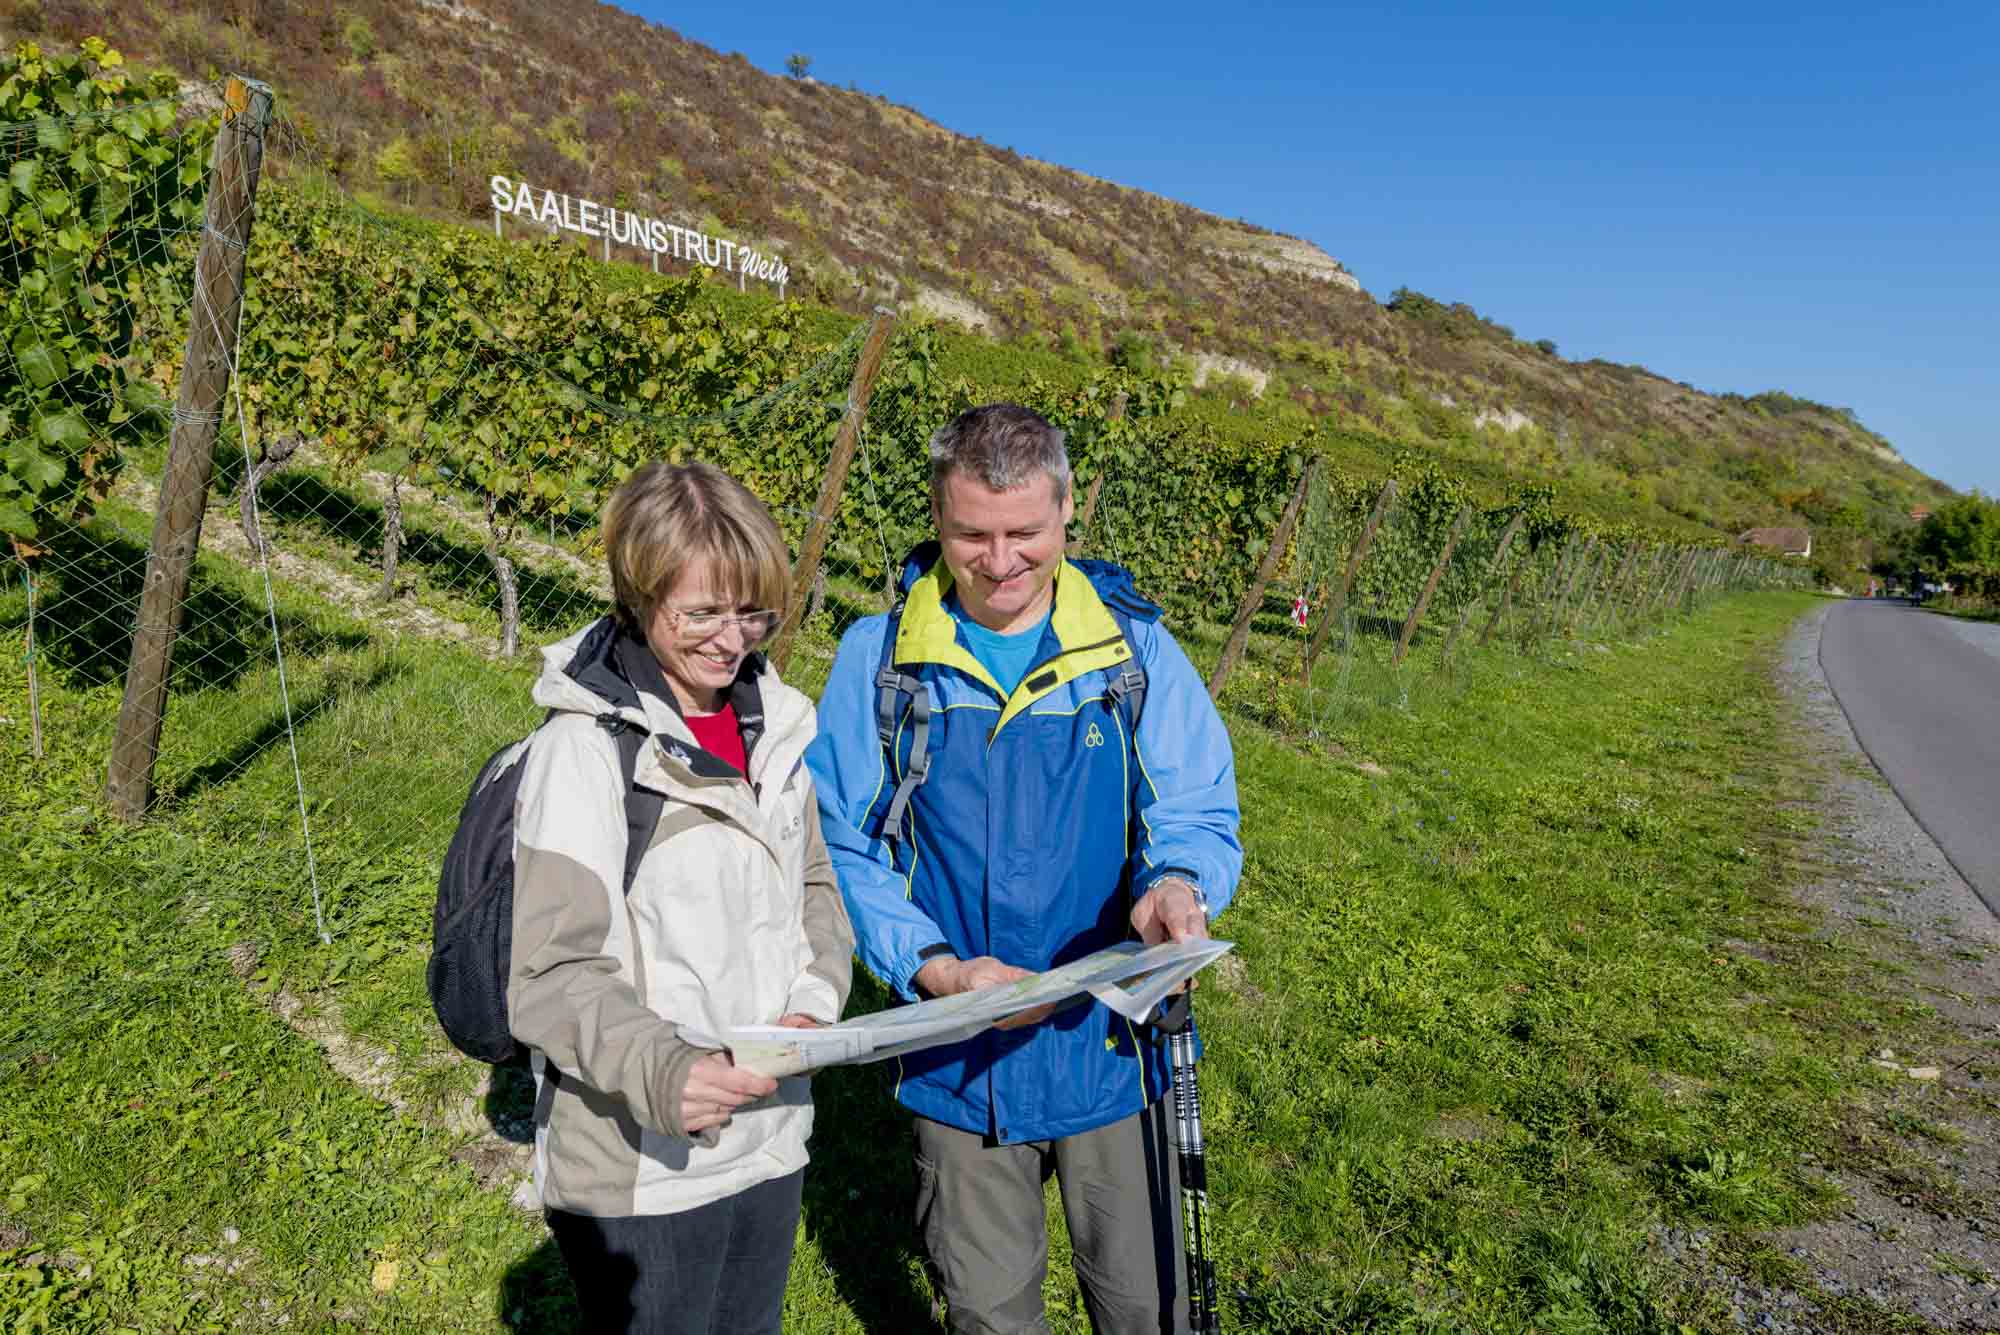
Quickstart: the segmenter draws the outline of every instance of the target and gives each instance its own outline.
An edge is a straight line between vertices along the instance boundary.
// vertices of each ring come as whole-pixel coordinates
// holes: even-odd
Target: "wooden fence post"
[[[1302,682],[1309,681],[1312,668],[1334,625],[1340,620],[1359,568],[1370,547],[1388,507],[1395,498],[1397,483],[1391,478],[1378,495],[1374,508],[1350,554],[1343,578],[1309,644],[1304,657],[1301,674]]]
[[[1392,657],[1392,666],[1399,666],[1428,607],[1429,602],[1444,574],[1457,543],[1472,512],[1470,506],[1464,506],[1457,515],[1423,588],[1403,628]]]
[[[1562,624],[1562,632],[1566,638],[1574,634],[1575,629],[1601,585],[1604,573],[1610,561],[1611,546],[1608,542],[1600,545],[1596,559],[1588,565],[1589,573],[1581,587],[1582,597],[1570,608]]]
[[[1641,545],[1635,542],[1620,569],[1605,599],[1599,606],[1596,615],[1591,624],[1589,633],[1595,634],[1603,628],[1608,617],[1616,625],[1620,610],[1628,600],[1632,589],[1639,578],[1640,564],[1638,559]]]
[[[1087,532],[1094,515],[1106,478],[1106,473],[1101,466],[1088,488],[1081,509],[1077,512],[1074,530],[1080,535]],[[1075,557],[1081,554],[1084,546],[1084,539],[1080,536],[1066,543],[1066,556]]]
[[[1678,581],[1692,553],[1684,551],[1666,565],[1660,585],[1649,593],[1647,601],[1647,615],[1663,614],[1670,591]]]
[[[28,685],[33,757],[38,760],[43,759],[45,755],[39,692],[36,633],[36,621],[38,588],[34,573],[26,558],[16,556],[22,572],[27,599],[26,640],[25,662]]]
[[[1505,613],[1511,608],[1528,573],[1533,554],[1531,549],[1523,553],[1521,561],[1516,565],[1502,598],[1483,628],[1478,643],[1481,648],[1487,644]]]
[[[1749,558],[1739,554],[1729,558],[1725,561],[1723,573],[1719,587],[1721,592],[1734,592],[1739,586],[1739,581],[1744,564]]]
[[[1084,537],[1093,521],[1108,471],[1108,464],[1101,460],[1097,472],[1088,488],[1081,507],[1076,513],[1072,527],[1077,537],[1066,544],[1066,555],[1073,557],[1079,555],[1084,547]],[[1128,400],[1127,394],[1121,390],[1115,397],[1106,414],[1107,422],[1120,421],[1124,415]]]
[[[829,542],[847,475],[858,447],[861,429],[894,323],[894,315],[885,308],[878,308],[863,346],[809,526],[792,573],[792,586],[784,621],[768,654],[781,672],[787,666],[798,628],[803,621],[811,591]]]
[[[1655,544],[1652,555],[1642,572],[1635,569],[1628,599],[1635,618],[1643,615],[1650,596],[1652,583],[1667,550],[1665,544]]]
[[[1525,512],[1518,512],[1503,531],[1481,583],[1479,595],[1469,599],[1453,629],[1448,636],[1441,653],[1441,663],[1448,663],[1454,647],[1468,625],[1472,612],[1490,588],[1495,578],[1504,567],[1511,548],[1513,539],[1525,521]]]
[[[1659,612],[1664,616],[1677,609],[1677,605],[1686,581],[1689,577],[1699,554],[1696,549],[1690,548],[1682,556],[1673,569],[1672,577],[1661,591]]]
[[[1321,456],[1315,454],[1307,462],[1301,473],[1293,495],[1279,519],[1252,583],[1240,603],[1231,632],[1208,686],[1211,699],[1219,700],[1225,683],[1247,646],[1252,620],[1261,606],[1266,587],[1291,539],[1312,482],[1321,464]]]
[[[1714,589],[1717,574],[1721,566],[1723,557],[1720,553],[1711,551],[1704,560],[1703,567],[1697,582],[1695,597],[1695,604],[1698,609]]]
[[[1573,566],[1579,561],[1587,540],[1578,536],[1572,536],[1565,545],[1554,570],[1546,581],[1540,585],[1522,638],[1524,649],[1528,640],[1537,635],[1545,613],[1552,608]]]
[[[1547,630],[1541,633],[1545,636],[1553,633],[1564,624],[1564,617],[1571,598],[1574,594],[1585,569],[1590,565],[1599,545],[1599,539],[1594,534],[1585,540],[1570,570],[1566,581],[1562,581],[1560,591],[1548,609]]]
[[[225,85],[222,123],[212,150],[204,229],[197,257],[189,326],[165,472],[162,480],[124,691],[111,747],[104,796],[114,814],[127,823],[141,819],[151,798],[152,776],[166,710],[173,650],[194,565],[225,399],[233,374],[247,255],[273,95],[267,84],[232,76]]]
[[[1618,569],[1610,574],[1610,579],[1596,587],[1578,608],[1570,626],[1582,626],[1585,635],[1592,634],[1604,617],[1604,610],[1610,607],[1634,562],[1638,559],[1638,545],[1635,541],[1618,564]],[[1604,550],[1604,564],[1610,564],[1610,547]],[[1602,602],[1597,601],[1602,593]]]
[[[1701,573],[1706,554],[1698,549],[1691,551],[1687,567],[1675,590],[1672,603],[1673,610],[1691,612],[1695,589]]]
[[[1586,636],[1592,634],[1602,619],[1605,611],[1615,599],[1618,590],[1637,554],[1637,544],[1633,543],[1626,548],[1614,567],[1608,570],[1605,577],[1579,607],[1572,621],[1572,627]],[[1605,564],[1610,567],[1610,549],[1607,547]]]
[[[1735,559],[1729,552],[1717,552],[1708,583],[1708,592],[1714,596],[1719,596],[1726,591],[1729,571]]]

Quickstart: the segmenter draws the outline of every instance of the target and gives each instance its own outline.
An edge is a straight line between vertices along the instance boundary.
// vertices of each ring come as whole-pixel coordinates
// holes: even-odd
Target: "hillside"
[[[0,11],[0,37],[63,40],[100,32],[129,54],[197,80],[229,68],[263,75],[278,88],[284,113],[345,186],[366,198],[442,218],[485,222],[493,173],[658,216],[783,257],[794,274],[787,295],[854,313],[881,302],[927,311],[1060,363],[1181,361],[1211,389],[1216,416],[1261,433],[1316,417],[1392,448],[1415,445],[1494,476],[1556,481],[1589,508],[1655,524],[1736,531],[1757,524],[1803,523],[1815,528],[1830,571],[1864,562],[1914,505],[1949,494],[1845,411],[1778,393],[1716,397],[1635,366],[1570,361],[1463,306],[1401,290],[1380,302],[1315,245],[1078,173],[940,127],[915,111],[861,91],[769,74],[606,5],[573,0],[160,0],[138,7],[93,0],[14,0]]]

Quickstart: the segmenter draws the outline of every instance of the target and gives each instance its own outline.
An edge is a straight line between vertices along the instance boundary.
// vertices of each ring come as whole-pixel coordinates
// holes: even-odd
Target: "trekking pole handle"
[[[1187,1029],[1192,1019],[1191,1002],[1191,990],[1183,990],[1165,1003],[1160,1013],[1148,1023],[1160,1035],[1171,1036],[1180,1033]]]

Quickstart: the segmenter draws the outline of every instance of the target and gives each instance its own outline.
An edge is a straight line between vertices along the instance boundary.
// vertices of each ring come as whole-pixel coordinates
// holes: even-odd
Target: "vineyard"
[[[413,1116],[467,1101],[475,1083],[410,1007],[422,956],[421,905],[450,828],[448,803],[494,746],[527,727],[526,700],[446,690],[420,744],[405,717],[374,703],[426,662],[469,683],[526,674],[533,650],[602,613],[607,592],[595,525],[605,496],[648,459],[711,460],[769,503],[798,555],[797,596],[773,655],[815,691],[843,627],[889,605],[902,555],[929,531],[926,437],[962,408],[1005,395],[1035,407],[1067,431],[1079,491],[1071,553],[1121,561],[1160,603],[1229,717],[1313,755],[1355,744],[1354,722],[1461,690],[1466,659],[1501,652],[1545,673],[1670,627],[1738,590],[1804,587],[1802,567],[1573,514],[1548,486],[1494,492],[1412,451],[1387,474],[1362,471],[1331,430],[1251,444],[1219,432],[1175,373],[1105,367],[1076,384],[947,369],[936,329],[881,314],[860,324],[798,303],[732,304],[700,273],[635,280],[562,239],[527,243],[379,215],[344,194],[258,86],[193,93],[124,78],[116,53],[89,42],[72,56],[22,49],[0,61],[0,203],[7,284],[0,330],[0,520],[14,559],[0,622],[24,646],[23,691],[7,741],[30,780],[6,799],[29,847],[87,832],[88,875],[113,888],[134,932],[214,911],[242,950],[229,967],[336,1055],[366,1054],[358,1080]],[[0,1081],[87,1034],[184,1001],[197,982],[183,960],[128,970],[107,959],[93,1005],[77,1010],[73,963],[19,922],[0,935]],[[283,772],[236,869],[250,889],[211,909],[173,891],[176,843],[149,842],[145,823],[199,812],[245,773]],[[59,775],[107,773],[108,817]],[[503,1185],[519,1170],[518,1137],[483,1173]],[[157,660],[158,696],[138,690],[149,644]],[[14,885],[5,902],[34,905],[32,887]]]
[[[796,302],[733,316],[706,295],[700,273],[643,285],[615,281],[578,246],[553,241],[529,246],[379,217],[339,194],[279,118],[257,134],[264,181],[242,230],[248,250],[217,450],[225,485],[250,478],[243,507],[248,541],[256,490],[295,459],[321,464],[334,484],[387,483],[378,549],[388,592],[402,551],[397,508],[406,485],[443,491],[486,517],[481,540],[503,616],[503,654],[514,652],[520,592],[512,572],[516,536],[543,531],[587,555],[600,499],[639,460],[705,457],[744,478],[799,537],[822,522],[838,568],[874,587],[925,527],[928,504],[921,440],[959,409],[1005,392],[1063,425],[1088,494],[1076,536],[1085,547],[1123,561],[1182,618],[1222,620],[1248,587],[1288,497],[1331,441],[1310,433],[1256,447],[1220,440],[1171,377],[1105,369],[1080,386],[984,383],[939,372],[930,329],[900,329],[865,397],[863,482],[816,520],[814,507],[860,349],[861,330],[828,345]],[[120,77],[115,54],[95,43],[75,58],[16,57],[0,116],[15,122],[1,201],[12,231],[4,414],[10,433],[0,484],[0,524],[29,564],[52,536],[89,518],[128,462],[158,449],[186,347],[214,116]],[[1527,560],[1585,541],[1607,577],[1663,564],[1637,558],[1676,543],[1567,516],[1546,487],[1484,497],[1414,455],[1400,466],[1401,492],[1353,592],[1367,606],[1407,608],[1453,529],[1463,530],[1435,594],[1439,613],[1487,596],[1496,536],[1514,524]],[[1383,481],[1326,468],[1312,468],[1304,518],[1276,567],[1279,584],[1311,602],[1351,544]],[[1633,602],[1638,584],[1606,594]]]

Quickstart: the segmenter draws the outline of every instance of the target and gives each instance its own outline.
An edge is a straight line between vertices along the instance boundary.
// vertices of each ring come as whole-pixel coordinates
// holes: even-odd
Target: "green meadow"
[[[1397,673],[1377,655],[1333,654],[1308,697],[1267,653],[1224,697],[1237,749],[1248,866],[1219,932],[1239,945],[1198,992],[1215,1243],[1229,1327],[1247,1330],[1711,1331],[1727,1326],[1719,1301],[1660,1260],[1648,1236],[1670,1224],[1742,1237],[1834,1207],[1801,1158],[1835,1152],[1842,1111],[1867,1083],[1865,1048],[1925,1018],[1892,998],[1863,941],[1821,934],[1782,894],[1811,826],[1797,804],[1812,777],[1786,758],[1787,711],[1770,676],[1776,647],[1810,596],[1745,593],[1605,639],[1462,648],[1447,671],[1426,640]],[[73,536],[37,595],[43,759],[29,756],[26,663],[17,651],[0,661],[0,1088],[0,1309],[19,1330],[568,1330],[568,1284],[539,1219],[510,1205],[511,1178],[491,1171],[492,1125],[518,1127],[520,1091],[449,1055],[432,1024],[422,983],[435,867],[476,764],[533,723],[531,656],[508,665],[480,654],[492,613],[471,594],[424,588],[415,601],[480,628],[479,644],[419,641],[280,580],[276,605],[312,843],[310,874],[261,581],[238,565],[204,556],[191,599],[153,817],[135,829],[108,820],[97,801],[141,556],[107,524]],[[901,1122],[878,1069],[825,1073],[786,1329],[837,1331],[927,1329],[931,1299],[909,1222],[913,1189]],[[1048,1299],[1057,1329],[1087,1330],[1055,1213]],[[823,669],[833,624],[822,618],[793,665],[808,686]],[[0,595],[0,628],[19,646],[28,602],[20,585]],[[280,501],[273,508],[288,546],[311,536]],[[1219,629],[1186,636],[1198,663],[1214,659]],[[575,625],[588,600],[547,615]],[[886,1003],[864,979],[855,1006]],[[331,945],[316,932],[314,882]]]

